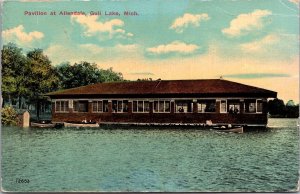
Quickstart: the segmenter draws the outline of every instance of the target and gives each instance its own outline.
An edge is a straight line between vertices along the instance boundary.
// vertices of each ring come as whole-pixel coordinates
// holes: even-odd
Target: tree
[[[100,69],[99,69],[95,63],[91,63],[83,61],[83,62],[72,65],[69,63],[63,63],[56,67],[56,70],[60,81],[60,85],[59,83],[61,89],[65,89],[77,87],[91,84],[112,81],[122,81],[123,77],[121,73],[114,72],[111,68],[106,70]]]
[[[100,69],[101,77],[101,81],[104,82],[122,81],[124,81],[122,73],[118,72],[114,72],[112,67],[106,70],[102,69]]]
[[[28,90],[25,85],[25,83],[26,79],[24,75],[26,74],[28,68],[27,64],[27,60],[25,56],[23,55],[22,50],[22,49],[17,47],[15,44],[10,43],[8,44],[3,46],[2,53],[1,63],[2,65],[2,92],[4,100],[9,102],[10,105],[13,100],[19,100],[19,109],[21,105],[20,101],[22,97],[26,96]]]
[[[293,100],[289,100],[286,104],[287,108],[289,106],[295,106],[295,104]]]
[[[30,89],[28,96],[30,100],[30,102],[36,103],[37,117],[39,120],[39,115],[40,103],[46,102],[46,98],[42,95],[49,92],[54,90],[57,89],[59,80],[55,70],[54,69],[51,65],[51,61],[48,58],[48,57],[43,54],[43,50],[41,49],[34,49],[34,50],[27,53],[27,60],[29,68],[27,73],[25,77],[26,77],[26,85],[28,89]]]
[[[279,99],[275,98],[277,99],[271,100],[269,101],[268,104],[269,113],[272,115],[285,115],[285,105],[283,101],[284,100]]]
[[[286,117],[291,118],[298,118],[299,116],[299,104],[297,105],[296,106],[293,100],[289,100],[286,105]]]
[[[271,116],[286,118],[298,118],[299,116],[299,104],[297,105],[294,104],[293,100],[289,100],[286,104],[286,106],[283,101],[284,100],[278,99],[273,99],[275,100],[270,100],[268,103],[269,112]]]

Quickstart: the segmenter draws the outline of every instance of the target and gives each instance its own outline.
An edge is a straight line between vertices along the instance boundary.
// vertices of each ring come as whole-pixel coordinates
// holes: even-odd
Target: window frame
[[[220,100],[220,111],[218,111],[222,114],[228,113],[227,110],[227,99],[224,99]],[[225,102],[225,111],[222,111],[222,101]]]
[[[199,113],[203,114],[204,113],[217,113],[217,106],[216,108],[217,104],[217,100],[213,99],[197,99],[197,113]],[[215,107],[214,105],[215,110],[212,112],[205,112],[206,107],[207,109],[207,104],[211,102],[210,101],[212,102],[213,100]],[[199,109],[199,105],[201,105],[201,109],[203,112],[202,111],[200,112]],[[202,105],[204,105],[205,103],[205,107],[204,110],[203,110]]]
[[[150,113],[150,101],[148,100],[132,100],[132,113]],[[139,102],[142,102],[142,106],[143,104],[142,109],[144,110],[140,111],[139,110],[139,105],[138,107]],[[147,103],[148,101],[148,106],[149,110],[147,112],[145,109],[145,102]],[[136,111],[134,108],[134,102],[136,102]]]
[[[93,100],[92,103],[92,112],[95,113],[103,113],[103,104],[103,100]],[[102,109],[100,112],[99,109],[99,104],[101,102]],[[96,112],[94,109],[94,105],[96,102]]]
[[[258,114],[262,114],[263,112],[263,100],[261,99],[256,99],[256,113]],[[258,101],[261,101],[261,111],[258,111]]]
[[[227,107],[226,107],[228,115],[229,114],[241,114],[241,108],[242,108],[240,99],[233,99],[229,98],[231,99],[227,99]],[[231,106],[233,107],[233,111],[231,113],[230,109],[230,105]],[[237,110],[238,108],[238,112],[235,112],[235,108],[238,107]]]
[[[256,104],[254,105],[255,107],[255,111],[251,112],[246,112],[246,103],[244,103],[244,111],[245,109],[244,114],[262,114],[263,112],[263,104],[264,100],[262,99],[249,99],[254,101],[252,103]],[[262,107],[261,106],[261,111],[258,111],[258,101],[261,101]]]
[[[153,106],[152,110],[153,108],[153,113],[171,113],[171,101],[169,100],[153,100]],[[166,111],[166,102],[170,103],[169,104],[169,111]],[[163,111],[160,111],[160,105],[162,101],[163,103]],[[154,105],[156,101],[158,106],[157,110],[159,111],[157,111],[155,110],[155,106]]]
[[[88,100],[72,100],[73,102],[72,101],[73,105],[73,112],[78,113],[88,113],[89,111],[89,104]],[[80,102],[81,101],[85,101],[86,104],[87,102],[86,107],[87,105],[86,109],[87,107],[87,111],[79,111],[80,107],[79,108]],[[79,104],[78,105],[78,110],[75,110],[75,106],[76,108],[75,103]]]
[[[108,108],[109,110],[108,105],[108,100],[97,100],[92,100],[92,113],[107,113],[109,112]],[[99,109],[99,102],[103,103],[102,104],[102,111],[98,111]],[[96,111],[94,111],[94,105],[95,101],[97,104]],[[105,110],[105,103],[104,102],[106,101],[107,105],[107,111],[103,111]]]
[[[114,99],[116,100],[111,100],[112,106],[112,113],[128,113],[128,108],[129,102],[128,100],[120,99]],[[124,102],[127,101],[127,112],[124,112]],[[113,107],[115,101],[116,103],[116,111],[113,110]],[[119,106],[121,103],[121,109],[119,112]]]
[[[69,113],[69,100],[55,100],[55,113]],[[62,102],[67,103],[67,110],[66,110],[62,110],[62,106],[63,108],[64,109],[65,109],[65,106],[63,106],[62,105]],[[59,107],[60,108],[57,112],[57,102],[60,104]]]
[[[174,103],[174,112],[176,113],[180,113],[178,114],[182,113],[180,114],[185,113],[183,114],[193,113],[194,108],[194,104],[193,99],[179,99],[181,100],[175,100]],[[189,102],[188,102],[188,106],[190,102],[191,105],[191,111],[190,112],[186,111],[188,112],[179,112],[177,106],[178,106],[176,102],[177,101],[177,102],[180,101],[191,101]]]
[[[257,107],[256,103],[256,99],[245,99],[244,102],[244,114],[256,114]],[[251,103],[254,104],[254,108],[255,110],[251,112],[249,110],[247,113],[247,109],[250,109],[250,105]],[[246,100],[247,101],[249,102],[247,102],[249,107],[247,108]]]

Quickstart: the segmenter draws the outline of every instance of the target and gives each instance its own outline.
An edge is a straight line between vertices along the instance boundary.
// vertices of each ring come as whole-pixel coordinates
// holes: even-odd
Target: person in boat
[[[83,123],[87,123],[86,117],[82,122]]]

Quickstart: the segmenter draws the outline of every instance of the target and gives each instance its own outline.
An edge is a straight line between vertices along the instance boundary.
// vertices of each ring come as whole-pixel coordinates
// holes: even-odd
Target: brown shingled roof
[[[235,82],[219,79],[208,79],[206,80],[174,80],[158,81],[142,81],[122,82],[100,83],[69,89],[53,92],[46,94],[47,96],[54,97],[73,96],[110,95],[127,95],[131,96],[136,95],[171,95],[207,95],[211,96],[216,95],[229,95],[233,94],[241,96],[254,95],[258,96],[271,97],[276,97],[277,93],[276,92]]]

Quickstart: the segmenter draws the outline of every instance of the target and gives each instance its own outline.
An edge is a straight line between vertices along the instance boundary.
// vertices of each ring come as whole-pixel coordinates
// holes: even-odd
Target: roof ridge
[[[262,88],[254,86],[244,84],[237,82],[227,80],[219,79],[191,79],[189,80],[165,80],[143,81],[132,81],[112,82],[96,83],[84,86],[62,90],[56,91],[44,95],[52,96],[59,95],[114,95],[145,94],[180,94],[208,94],[216,93],[214,94],[223,93],[242,93],[267,94],[274,97],[276,92]]]
[[[221,81],[225,81],[236,84],[249,87],[257,89],[258,89],[262,90],[260,89],[266,90],[272,92],[274,91],[270,90],[259,87],[246,84],[243,84],[238,82],[227,80],[223,80]]]

